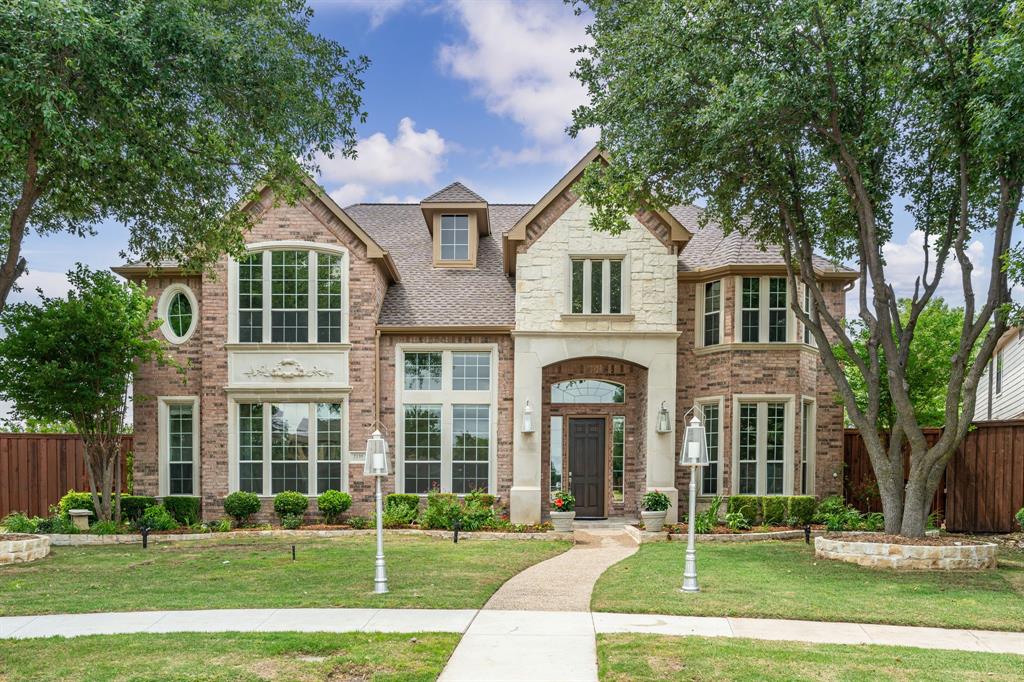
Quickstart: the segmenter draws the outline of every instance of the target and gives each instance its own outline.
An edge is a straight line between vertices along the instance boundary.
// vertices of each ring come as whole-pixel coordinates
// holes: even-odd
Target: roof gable
[[[456,181],[441,189],[422,200],[421,203],[488,203],[482,197],[464,185],[460,182]]]

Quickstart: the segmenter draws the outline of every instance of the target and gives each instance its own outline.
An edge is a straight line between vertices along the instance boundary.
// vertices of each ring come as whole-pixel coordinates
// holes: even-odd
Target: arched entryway
[[[555,489],[569,489],[574,493],[577,503],[577,519],[637,514],[640,495],[645,491],[645,441],[647,414],[647,368],[617,358],[589,357],[569,359],[546,366],[542,371],[542,419],[546,436],[541,444],[543,494],[547,499]]]

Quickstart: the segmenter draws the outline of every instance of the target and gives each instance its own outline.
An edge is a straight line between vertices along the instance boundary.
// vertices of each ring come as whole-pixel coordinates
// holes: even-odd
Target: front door
[[[605,420],[601,418],[569,418],[569,471],[570,489],[576,500],[576,517],[604,517],[605,473]]]

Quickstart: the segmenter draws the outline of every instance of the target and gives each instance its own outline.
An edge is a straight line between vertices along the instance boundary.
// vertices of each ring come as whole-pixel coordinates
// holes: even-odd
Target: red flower
[[[561,498],[557,498],[555,501],[555,505],[558,507],[562,507],[564,503],[564,502]]]

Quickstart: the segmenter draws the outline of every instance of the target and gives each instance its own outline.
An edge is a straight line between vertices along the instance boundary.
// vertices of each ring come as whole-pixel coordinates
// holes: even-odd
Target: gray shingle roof
[[[486,200],[468,188],[460,182],[454,182],[422,200],[423,203],[464,203],[481,202],[486,203]]]
[[[478,326],[515,325],[515,281],[503,272],[502,236],[533,206],[493,204],[488,207],[491,233],[480,237],[476,269],[456,269],[434,268],[432,237],[424,227],[422,214],[417,204],[357,204],[343,209],[392,256],[402,279],[400,283],[389,285],[378,323],[384,326]]]

